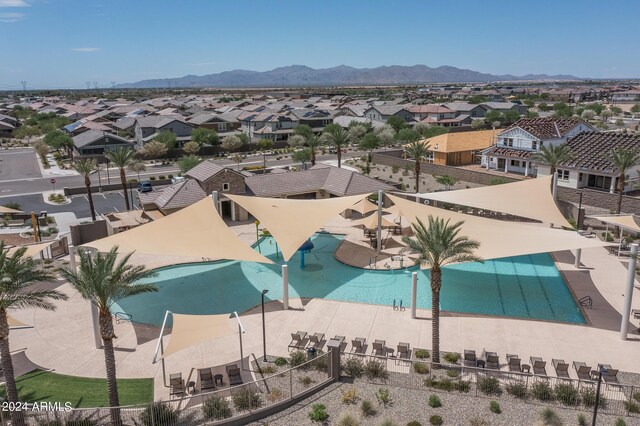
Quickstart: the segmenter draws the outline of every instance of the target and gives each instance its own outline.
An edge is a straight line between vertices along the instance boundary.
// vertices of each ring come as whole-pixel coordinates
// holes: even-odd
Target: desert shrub
[[[234,406],[237,411],[241,411],[258,408],[261,406],[260,394],[252,391],[247,387],[245,387],[238,390],[233,394],[232,398]]]
[[[428,359],[430,356],[429,351],[425,349],[416,349],[414,352],[415,357],[419,359]]]
[[[274,403],[279,401],[283,399],[284,395],[283,391],[277,388],[271,388],[266,398],[270,401],[268,402]]]
[[[315,382],[310,376],[299,377],[299,382],[306,388],[310,386],[311,384]]]
[[[261,366],[260,369],[262,373],[262,374],[269,375],[275,374],[277,372],[277,368],[275,366],[271,365],[267,365],[265,366]]]
[[[342,413],[338,421],[338,426],[359,426],[360,424],[354,416],[348,413]]]
[[[432,415],[429,420],[430,424],[435,426],[439,426],[443,424],[443,420],[441,416],[437,415]]]
[[[581,426],[588,426],[587,419],[584,413],[579,413],[577,416],[578,425]]]
[[[580,392],[580,397],[583,405],[587,408],[592,408],[595,404],[596,394],[594,389],[587,388],[583,388]],[[599,402],[599,408],[605,408],[607,404],[607,400],[604,395],[600,395]]]
[[[575,405],[578,398],[578,391],[572,384],[568,383],[557,383],[554,388],[554,395],[556,399],[565,405]]]
[[[385,366],[382,362],[374,360],[368,360],[365,365],[365,374],[368,379],[378,378],[381,379],[385,379],[389,376]]]
[[[362,360],[358,358],[348,358],[343,364],[342,370],[349,376],[354,377],[361,377],[364,371],[364,364]]]
[[[436,395],[430,395],[428,401],[428,405],[433,408],[437,408],[442,406],[442,404],[440,398]]]
[[[626,410],[630,413],[631,413],[635,414],[640,413],[640,406],[637,402],[633,400],[628,400],[630,401],[624,401],[623,403]]]
[[[443,358],[446,362],[453,364],[457,364],[460,359],[460,354],[458,353],[446,353]]]
[[[419,374],[427,374],[429,373],[429,369],[426,363],[420,362],[414,362],[413,365],[414,371]]]
[[[341,391],[341,401],[345,404],[355,404],[359,398],[358,396],[357,389],[354,387]]]
[[[304,352],[300,351],[295,351],[290,354],[290,363],[291,367],[295,367],[300,365],[306,362],[307,360],[307,356]]]
[[[316,370],[322,372],[328,372],[329,362],[328,356],[323,356],[322,357],[323,353],[322,351],[317,351],[314,358],[313,359],[312,367]]]
[[[275,365],[279,367],[284,366],[288,364],[288,361],[284,358],[282,357],[278,357],[274,362]]]
[[[527,388],[524,382],[520,381],[517,381],[509,383],[504,387],[507,393],[517,398],[522,399],[526,397],[527,392]]]
[[[549,408],[545,408],[541,413],[540,418],[542,424],[546,426],[562,426],[562,421],[558,415],[553,409]]]
[[[211,420],[220,420],[231,417],[232,411],[229,402],[226,398],[223,398],[216,396],[206,399],[202,406],[203,414],[206,419]]]
[[[640,392],[635,392],[632,397],[634,400],[635,398],[635,400],[640,402]]]
[[[158,423],[165,424],[168,426],[178,425],[179,412],[177,410],[162,402],[155,402],[147,406],[144,411],[140,414],[139,419],[142,425],[146,426],[150,426]]]
[[[154,176],[152,176],[148,179],[151,181],[155,181],[156,179],[156,177]]]
[[[309,417],[312,421],[317,422],[324,422],[328,420],[329,416],[329,415],[326,411],[326,406],[323,404],[314,404],[312,407],[311,411],[309,413]]]
[[[166,179],[166,176],[165,175],[161,175],[160,174],[159,179],[162,180]]]
[[[421,426],[423,425],[419,422],[414,420],[409,422],[405,425],[408,426]]]
[[[448,377],[455,378],[459,377],[460,374],[459,370],[447,370],[447,373],[446,373]]]
[[[383,405],[385,407],[392,404],[392,398],[391,398],[389,389],[385,388],[379,388],[375,395],[377,400],[379,404]]]
[[[497,395],[501,394],[501,390],[498,379],[494,377],[485,377],[479,376],[477,382],[477,386],[480,391],[485,394],[488,395],[496,394]]]
[[[617,418],[614,424],[614,426],[627,426],[626,422],[621,418]]]
[[[390,419],[384,419],[380,424],[380,426],[397,426],[397,424]]]
[[[363,417],[367,417],[375,415],[375,410],[373,404],[370,400],[363,400],[360,407]]]
[[[534,383],[531,387],[531,393],[533,396],[535,398],[542,401],[553,400],[553,391],[551,387],[548,382],[544,381],[539,381]]]
[[[448,392],[454,391],[465,393],[469,392],[470,388],[470,383],[467,381],[453,381],[447,378],[440,380],[430,378],[426,378],[424,382],[424,386],[430,387]]]
[[[472,418],[471,420],[470,418],[469,425],[472,426],[488,426],[488,422],[485,420],[477,418]]]
[[[393,166],[392,167],[392,173],[396,174],[397,173],[399,172],[399,166],[395,165]]]
[[[500,404],[496,401],[491,401],[489,407],[491,412],[496,414],[500,414],[502,412],[501,409]]]

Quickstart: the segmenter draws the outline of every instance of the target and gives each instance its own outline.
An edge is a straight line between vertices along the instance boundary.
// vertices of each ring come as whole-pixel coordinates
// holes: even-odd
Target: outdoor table
[[[195,394],[195,387],[196,383],[193,381],[189,381],[187,384],[186,388],[188,393],[193,394]],[[191,391],[188,390],[191,389]]]
[[[483,360],[479,359],[478,361],[477,359],[477,367],[480,368],[485,368],[485,360]]]
[[[222,386],[224,385],[223,380],[223,375],[221,374],[216,374],[214,377],[214,382],[217,386],[218,384],[218,383]]]
[[[531,366],[527,364],[522,364],[521,369],[522,372],[530,373]]]

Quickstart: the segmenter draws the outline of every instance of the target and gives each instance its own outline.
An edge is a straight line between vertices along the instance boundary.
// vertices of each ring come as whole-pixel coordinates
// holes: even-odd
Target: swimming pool
[[[450,266],[443,268],[443,285],[441,293],[441,309],[445,311],[546,320],[584,324],[584,318],[549,254],[537,254]],[[177,313],[204,314],[216,314],[236,311],[240,313],[261,303],[261,289],[269,289],[267,300],[277,300],[282,298],[281,255],[276,259],[275,240],[268,238],[260,241],[259,250],[277,264],[269,265],[247,262],[230,261],[181,265],[157,269],[158,276],[151,281],[159,288],[159,292],[139,295],[123,299],[113,309],[131,314],[135,322],[161,326],[165,310]],[[365,270],[344,265],[332,256],[341,241],[342,236],[318,233],[311,238],[316,247],[305,256],[306,266],[301,270],[298,252],[289,262],[289,297],[319,298],[391,306],[395,302],[409,306],[411,297],[411,272],[419,271],[417,307],[431,308],[431,295],[428,271],[421,271],[416,267],[396,271]]]

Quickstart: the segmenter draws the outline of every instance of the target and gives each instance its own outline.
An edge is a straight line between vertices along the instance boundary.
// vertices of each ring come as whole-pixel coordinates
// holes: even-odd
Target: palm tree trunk
[[[342,167],[341,166],[341,155],[342,157],[341,146],[339,145],[337,146],[337,150],[338,168]]]
[[[120,176],[121,182],[123,189],[123,193],[126,204],[126,210],[128,211],[130,210],[130,206],[129,199],[127,193],[126,175],[124,169],[125,168],[120,168]]]
[[[416,182],[416,193],[419,193],[419,187],[420,169],[420,162],[419,160],[415,160],[415,169],[414,167]]]
[[[103,340],[105,361],[109,401],[110,407],[119,407],[119,400],[116,376],[116,369],[113,342],[113,338],[116,338],[114,331],[112,318],[109,311],[105,312],[101,310],[99,314],[99,322],[101,335]],[[110,412],[111,421],[113,425],[122,425],[120,414],[120,410],[116,408],[112,408]]]
[[[316,162],[316,152],[315,147],[311,147],[311,162],[312,166],[315,166]]]
[[[441,274],[441,270],[437,268],[432,268],[430,277],[432,292],[432,358],[434,363],[439,363],[440,361],[439,323],[440,303]]]
[[[87,192],[87,196],[89,203],[92,220],[94,223],[96,219],[96,218],[94,206],[92,197],[91,188],[91,183],[89,178],[85,176],[85,184]]]
[[[6,311],[3,308],[0,312],[0,351],[1,361],[5,382],[7,398],[7,402],[17,403],[19,399],[15,379],[15,375],[10,352],[9,337],[9,328]],[[10,413],[12,424],[17,425],[22,425],[26,424],[24,420],[24,415],[21,411],[13,410]]]
[[[624,188],[626,184],[625,179],[625,175],[621,174],[618,179],[618,190],[617,209],[617,213],[620,214],[622,213],[621,208],[622,210],[622,203]]]

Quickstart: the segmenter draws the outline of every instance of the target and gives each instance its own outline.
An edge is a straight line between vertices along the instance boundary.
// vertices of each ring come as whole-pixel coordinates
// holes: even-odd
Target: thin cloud
[[[0,13],[0,22],[9,23],[16,22],[22,20],[25,16],[24,14],[20,13]]]
[[[95,47],[82,47],[78,48],[73,48],[70,50],[77,52],[94,52],[99,51],[102,49]]]
[[[0,7],[26,7],[31,6],[24,0],[0,0]]]

